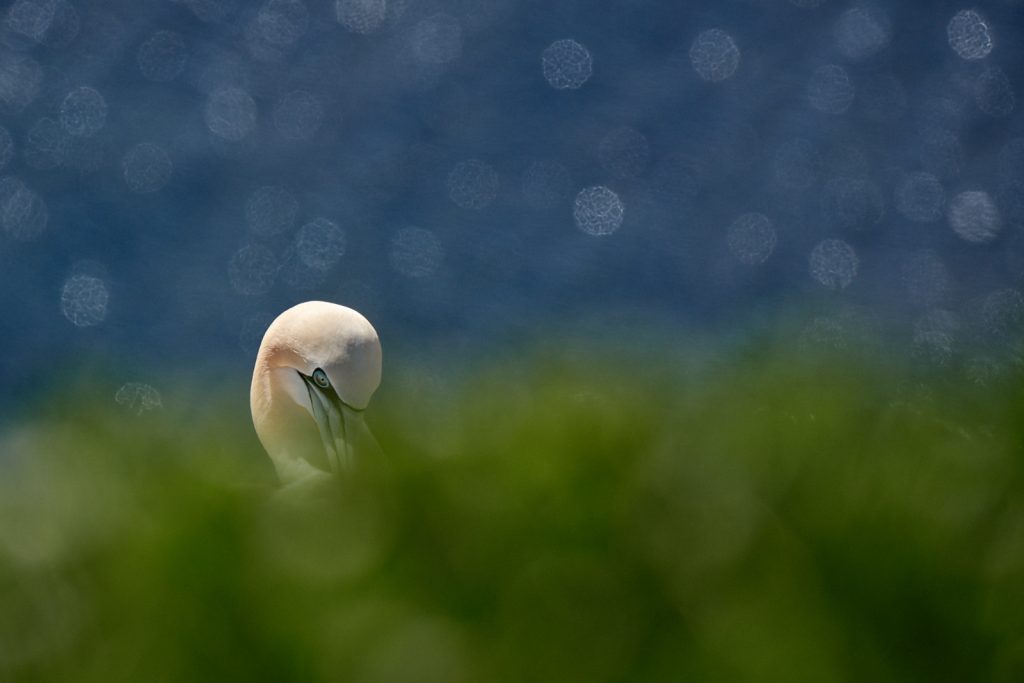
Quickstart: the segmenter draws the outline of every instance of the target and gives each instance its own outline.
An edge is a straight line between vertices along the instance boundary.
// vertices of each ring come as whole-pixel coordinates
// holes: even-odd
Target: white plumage
[[[353,309],[323,301],[308,301],[282,312],[267,329],[258,352],[251,384],[250,402],[254,426],[284,485],[289,488],[313,486],[355,466],[360,458],[379,456],[379,450],[362,416],[380,382],[382,352],[377,332],[366,318]]]

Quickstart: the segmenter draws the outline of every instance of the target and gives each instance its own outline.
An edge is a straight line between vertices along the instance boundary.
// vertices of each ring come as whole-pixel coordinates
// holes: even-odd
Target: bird
[[[250,409],[257,436],[273,463],[283,490],[318,490],[355,469],[362,458],[381,458],[381,451],[362,416],[381,381],[382,351],[378,334],[370,322],[359,312],[338,304],[321,301],[306,301],[285,310],[268,326],[257,353],[250,391]]]

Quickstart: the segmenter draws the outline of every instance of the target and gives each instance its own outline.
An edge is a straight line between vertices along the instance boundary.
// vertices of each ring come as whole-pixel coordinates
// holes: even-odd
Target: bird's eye
[[[325,389],[330,386],[330,382],[325,372],[322,369],[318,368],[313,372],[312,377],[315,383],[320,387]]]

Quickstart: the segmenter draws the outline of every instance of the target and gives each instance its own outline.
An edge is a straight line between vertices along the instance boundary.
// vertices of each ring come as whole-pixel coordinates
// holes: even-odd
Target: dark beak
[[[332,387],[320,388],[311,377],[299,373],[306,385],[308,391],[313,414],[324,447],[327,460],[333,473],[351,470],[354,465],[351,439],[349,435],[352,418],[348,413],[357,411],[343,402]]]

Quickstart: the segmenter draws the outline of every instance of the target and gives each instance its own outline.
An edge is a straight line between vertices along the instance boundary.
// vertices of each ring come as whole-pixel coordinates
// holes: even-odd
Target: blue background
[[[1008,0],[973,3],[991,27],[995,48],[982,60],[964,60],[950,47],[946,25],[965,5],[949,2],[821,3],[807,8],[782,0],[719,2],[574,2],[467,0],[390,3],[387,20],[370,36],[345,30],[331,2],[308,1],[294,41],[268,48],[257,32],[269,4],[214,0],[103,2],[73,2],[78,28],[59,41],[24,34],[10,18],[18,2],[4,10],[0,91],[27,58],[41,77],[30,103],[4,101],[0,119],[16,148],[0,174],[15,177],[42,197],[49,213],[45,230],[26,241],[0,230],[0,383],[4,402],[23,399],[98,358],[119,368],[117,382],[150,379],[170,371],[209,372],[244,385],[261,331],[277,312],[301,300],[321,298],[357,307],[375,323],[391,356],[475,355],[536,338],[552,325],[584,320],[595,335],[630,335],[643,325],[722,336],[772,324],[784,311],[800,311],[793,345],[818,337],[841,346],[862,343],[847,321],[874,329],[875,349],[900,347],[943,365],[957,355],[1014,358],[1006,332],[1024,316],[1018,289],[1024,272],[1024,154],[1014,141],[1024,136],[1022,5]],[[972,244],[956,236],[947,218],[917,223],[899,210],[896,194],[907,173],[930,172],[941,182],[948,201],[963,190],[985,190],[997,205],[1002,229],[988,244]],[[31,132],[42,118],[59,122],[66,95],[82,85],[97,89],[107,104],[105,124],[88,142],[100,157],[88,171],[60,159],[48,169],[33,161]],[[296,262],[293,245],[299,227],[321,216],[345,232],[345,254],[327,272],[311,273]],[[256,104],[256,128],[241,141],[226,141],[210,131],[206,114],[213,91],[242,87]],[[593,59],[593,75],[578,89],[555,89],[544,78],[541,55],[552,42],[569,37],[586,47]],[[758,211],[772,220],[778,243],[764,264],[746,265],[729,252],[726,229],[739,214]],[[574,224],[573,198],[590,186],[608,186],[626,210],[620,229],[603,238],[586,234]],[[701,79],[689,51],[699,33],[717,27],[730,35],[741,54],[735,74],[719,83]],[[298,201],[295,222],[276,236],[252,231],[245,206],[260,186],[284,186]],[[143,142],[160,145],[174,165],[170,181],[157,192],[138,195],[125,183],[123,156]],[[411,226],[432,231],[444,253],[435,271],[421,278],[399,272],[390,257],[398,232]],[[110,292],[106,310],[96,325],[77,326],[61,311],[64,284],[78,272],[98,277]],[[809,273],[809,254],[824,239],[842,239],[857,252],[858,272],[846,288],[825,287]],[[275,103],[295,89],[309,92],[322,103],[323,120],[310,140],[289,140],[274,124]],[[866,7],[889,28],[884,46],[860,60],[837,46],[837,27],[848,10]],[[853,178],[878,189],[880,213],[867,224],[846,224],[828,210],[828,188]],[[470,158],[489,164],[499,179],[495,196],[483,208],[463,208],[450,197],[450,173]],[[180,75],[153,83],[139,69],[140,49],[158,30],[178,33],[187,54]],[[844,68],[857,91],[850,107],[836,115],[812,107],[807,91],[815,71],[830,63]],[[277,258],[272,286],[247,295],[231,283],[231,262],[238,250],[253,243],[268,248]],[[523,176],[533,161],[558,160],[571,178],[553,206],[537,209],[524,199]],[[797,137],[810,141],[819,159],[806,189],[785,188],[777,181],[780,149]],[[432,24],[458,28],[452,60],[443,63],[417,61],[417,43]],[[934,293],[916,297],[906,266],[926,248],[946,280]],[[647,141],[625,173],[601,142],[625,126]],[[993,115],[979,105],[978,84],[1000,68],[1012,108]],[[895,77],[906,95],[901,105],[872,102],[867,84]],[[52,145],[81,144],[66,135]]]

